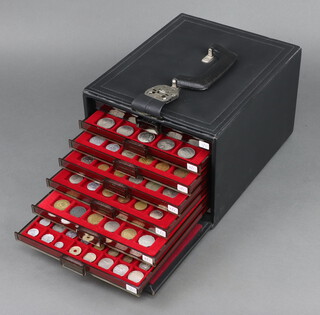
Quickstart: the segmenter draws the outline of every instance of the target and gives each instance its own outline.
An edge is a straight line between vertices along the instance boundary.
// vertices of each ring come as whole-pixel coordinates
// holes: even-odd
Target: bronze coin
[[[155,167],[155,168],[165,172],[169,170],[170,166],[169,164],[162,162],[160,162],[156,164]]]
[[[175,169],[173,173],[174,173],[174,175],[179,177],[181,178],[185,178],[189,173],[188,171],[178,168],[176,169]]]

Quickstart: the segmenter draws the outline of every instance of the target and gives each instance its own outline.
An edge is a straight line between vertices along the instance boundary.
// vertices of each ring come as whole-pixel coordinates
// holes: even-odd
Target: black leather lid
[[[85,89],[85,94],[93,95],[102,100],[111,100],[125,110],[131,111],[131,104],[134,99],[150,87],[161,84],[171,85],[171,80],[177,75],[197,76],[205,71],[208,65],[200,61],[206,55],[209,44],[216,43],[234,52],[239,56],[235,65],[217,82],[209,90],[203,91],[181,90],[179,98],[163,107],[162,114],[164,121],[173,122],[178,125],[214,136],[223,126],[241,107],[243,101],[259,92],[259,87],[267,83],[272,76],[299,50],[297,46],[268,38],[183,14],[181,14],[167,25]]]

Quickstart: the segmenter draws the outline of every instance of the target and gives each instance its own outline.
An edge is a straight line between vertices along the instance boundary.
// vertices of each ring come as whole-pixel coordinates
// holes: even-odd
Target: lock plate
[[[178,98],[179,96],[179,88],[174,86],[162,85],[157,85],[146,90],[144,94],[148,96],[164,103],[168,103]]]

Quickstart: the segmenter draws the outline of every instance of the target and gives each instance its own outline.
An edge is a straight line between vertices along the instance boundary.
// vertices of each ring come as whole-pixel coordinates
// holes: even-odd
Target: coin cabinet
[[[130,293],[138,296],[144,291],[155,294],[204,235],[215,226],[293,131],[301,53],[301,49],[297,46],[187,15],[182,13],[86,88],[83,93],[85,116],[79,123],[82,132],[69,142],[71,151],[59,160],[61,169],[46,180],[51,191],[32,207],[35,217],[15,235],[17,239],[59,260],[62,266],[83,276],[90,274]]]

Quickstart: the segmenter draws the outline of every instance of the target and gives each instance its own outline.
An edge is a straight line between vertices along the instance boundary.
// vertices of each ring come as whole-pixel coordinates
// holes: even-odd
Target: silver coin
[[[109,269],[114,263],[114,261],[110,258],[104,258],[100,260],[98,264],[98,266],[105,269]]]
[[[171,198],[175,198],[179,193],[178,192],[168,188],[165,188],[162,193],[164,193],[162,194]]]
[[[162,218],[164,215],[162,211],[158,210],[154,210],[150,212],[149,216],[155,219],[159,219],[158,220]]]
[[[95,191],[100,185],[99,183],[93,182],[89,182],[87,185],[87,189],[91,191]]]
[[[109,222],[105,223],[104,228],[106,231],[112,232],[115,232],[120,226],[120,224],[116,221],[108,221]]]
[[[152,246],[155,241],[155,238],[153,236],[149,235],[144,235],[139,238],[138,242],[141,246],[148,247]]]
[[[86,164],[90,164],[95,160],[91,157],[87,156],[83,156],[81,159],[81,163],[82,162]]]
[[[187,159],[193,158],[195,155],[195,150],[193,148],[189,147],[183,147],[179,149],[177,154],[181,157]]]
[[[83,258],[85,260],[91,262],[95,261],[97,257],[95,253],[91,252],[89,252],[85,254]]]
[[[130,254],[136,256],[137,257],[141,257],[142,255],[143,254],[133,249],[131,249],[130,252]]]
[[[113,272],[116,274],[121,275],[119,276],[124,276],[127,272],[129,270],[128,266],[127,266],[123,264],[119,264],[117,265],[113,268]]]
[[[167,133],[167,137],[168,136],[175,139],[180,140],[183,138],[182,134],[172,131],[171,131]]]
[[[73,239],[77,237],[77,234],[76,233],[72,231],[68,231],[66,234],[66,236],[67,236]]]
[[[139,268],[147,271],[148,270],[152,267],[151,266],[145,263],[141,262],[139,265]]]
[[[66,228],[62,225],[56,224],[51,228],[54,230],[60,233],[64,232]]]
[[[136,154],[132,152],[127,150],[123,150],[122,154],[121,152],[122,155],[127,157],[129,158],[133,158],[137,155]]]
[[[51,222],[51,221],[45,218],[44,218],[40,220],[39,223],[40,224],[44,226],[49,226]]]
[[[31,229],[26,233],[32,236],[37,236],[40,232],[38,229],[34,228]]]
[[[120,149],[120,145],[115,143],[109,143],[106,147],[106,149],[112,151],[112,152],[116,152]]]
[[[146,183],[145,187],[151,190],[155,191],[160,190],[158,189],[162,186],[154,182],[150,181]]]
[[[129,273],[128,278],[131,281],[137,283],[141,281],[143,279],[144,275],[141,271],[133,271]]]
[[[122,251],[126,251],[128,248],[128,247],[122,244],[118,243],[115,245],[116,248]]]
[[[138,124],[137,123],[136,117],[132,116],[131,115],[128,119],[128,121],[134,124]]]
[[[69,179],[70,183],[75,184],[79,184],[83,179],[83,177],[79,175],[75,174],[69,177]]]
[[[99,136],[92,136],[94,137],[90,138],[89,142],[95,145],[99,146],[103,144],[106,140],[106,138]]]
[[[139,184],[143,182],[143,178],[139,177],[134,178],[136,177],[129,177],[129,179],[128,180],[133,183],[135,184]]]
[[[134,128],[130,126],[126,125],[125,125],[118,127],[116,131],[118,133],[125,136],[131,136],[134,132]]]
[[[102,118],[98,120],[97,125],[106,129],[110,129],[111,128],[115,125],[115,121],[111,118],[105,117],[107,118]]]
[[[169,139],[164,139],[160,140],[157,144],[157,147],[162,150],[167,151],[173,149],[175,146],[175,142]]]
[[[155,138],[155,135],[151,133],[144,131],[145,132],[141,132],[138,136],[138,140],[143,143],[148,143],[152,142]]]
[[[69,221],[65,219],[61,219],[61,223],[66,225],[70,224],[70,221]]]
[[[51,234],[44,234],[41,238],[41,240],[47,243],[51,243],[54,239],[54,236]]]
[[[59,241],[55,243],[54,246],[58,248],[63,248],[64,244],[62,241]]]
[[[86,208],[85,208],[81,206],[77,206],[73,207],[70,211],[70,213],[71,215],[79,218],[80,217],[87,211]]]
[[[125,112],[122,111],[117,109],[112,109],[109,111],[109,115],[110,114],[114,116],[119,118],[123,118],[125,116]]]
[[[187,142],[192,145],[197,146],[199,146],[199,141],[195,139],[192,139],[192,138],[187,141]]]

